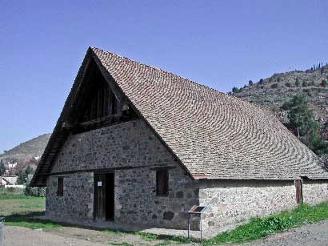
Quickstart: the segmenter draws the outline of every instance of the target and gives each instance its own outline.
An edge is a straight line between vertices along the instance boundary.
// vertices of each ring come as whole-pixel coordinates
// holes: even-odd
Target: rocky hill
[[[286,113],[280,107],[293,96],[300,93],[307,95],[310,106],[312,108],[317,119],[320,123],[321,129],[321,133],[324,139],[328,140],[328,65],[322,66],[318,65],[317,67],[313,67],[305,71],[292,71],[284,73],[275,74],[268,78],[262,79],[256,83],[249,81],[247,85],[242,88],[234,88],[232,94],[237,97],[270,109],[278,116],[283,123],[286,123]]]
[[[5,166],[8,166],[8,163],[17,163],[17,168],[16,166],[15,170],[19,170],[24,168],[29,165],[31,165],[36,166],[38,160],[41,156],[47,144],[50,137],[50,134],[44,134],[42,135],[37,137],[20,144],[13,148],[7,151],[0,155],[0,161],[4,162]]]

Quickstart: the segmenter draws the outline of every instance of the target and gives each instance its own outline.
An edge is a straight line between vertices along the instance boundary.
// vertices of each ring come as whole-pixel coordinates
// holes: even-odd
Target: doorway
[[[98,220],[114,220],[114,173],[110,173],[100,174],[95,173],[94,176],[94,192],[95,190],[94,199],[94,218]]]

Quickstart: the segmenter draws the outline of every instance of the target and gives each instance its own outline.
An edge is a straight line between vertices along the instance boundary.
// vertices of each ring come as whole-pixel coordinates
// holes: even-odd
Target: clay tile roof
[[[117,86],[128,98],[140,115],[148,124],[161,140],[176,157],[179,162],[194,179],[252,179],[275,180],[291,180],[301,176],[313,179],[328,179],[328,173],[319,162],[315,154],[304,145],[291,133],[269,112],[249,103],[168,72],[95,48],[90,48],[76,78],[63,110],[31,182],[31,186],[44,186],[50,171],[58,150],[64,143],[68,133],[62,130],[62,126],[69,114],[75,95],[78,90],[87,62],[90,57],[96,62],[105,77],[116,82]]]
[[[146,65],[131,60],[93,47],[92,50],[102,65],[114,79],[125,94],[139,111],[145,119],[174,153],[194,178],[221,179],[281,179],[286,180],[301,176],[305,176],[311,179],[328,179],[328,174],[324,168],[320,166],[316,155],[303,144],[292,134],[270,113],[254,105],[168,72]]]

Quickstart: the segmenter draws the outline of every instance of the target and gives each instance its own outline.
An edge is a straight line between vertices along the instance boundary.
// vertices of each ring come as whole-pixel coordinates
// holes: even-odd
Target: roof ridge
[[[190,79],[166,70],[164,70],[160,68],[143,63],[115,53],[95,47],[89,47],[93,50],[97,50],[104,53],[108,53],[114,56],[116,56],[124,59],[142,66],[149,67],[149,68],[157,70],[164,73],[169,74],[182,79],[191,83],[195,85],[200,87],[204,87],[206,89],[210,90],[219,94],[223,94],[227,96],[229,96],[229,95],[225,93],[211,87],[203,84],[199,82],[194,81]],[[235,98],[238,98],[236,97],[232,96]]]

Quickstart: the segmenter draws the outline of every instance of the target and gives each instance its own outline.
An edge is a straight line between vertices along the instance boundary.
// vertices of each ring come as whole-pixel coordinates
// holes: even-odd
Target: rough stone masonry
[[[115,223],[145,227],[161,227],[183,229],[187,229],[188,211],[193,205],[202,205],[208,208],[202,218],[203,229],[213,229],[228,225],[237,223],[255,216],[261,216],[284,210],[293,208],[297,205],[295,197],[295,187],[293,181],[200,181],[192,180],[178,164],[174,158],[153,134],[142,120],[128,122],[70,136],[59,154],[47,184],[47,193],[46,212],[48,217],[76,223],[84,222],[97,223],[93,218],[94,194],[94,173],[89,170],[109,168],[113,169],[115,174]],[[328,185],[324,182],[306,182],[304,186],[304,202],[315,203],[325,200],[328,196]],[[156,196],[155,167],[165,167],[169,169],[169,196]],[[56,196],[58,176],[64,177],[64,196]],[[194,229],[199,229],[199,217],[195,216],[192,221]]]
[[[47,184],[48,189],[46,206],[47,216],[54,218],[61,218],[68,221],[93,220],[94,188],[93,172],[87,170],[110,168],[114,170],[115,176],[115,216],[114,221],[121,224],[135,224],[141,226],[156,226],[186,229],[188,216],[187,211],[194,205],[198,205],[198,189],[187,174],[176,162],[173,157],[141,120],[137,120],[70,136],[59,154]],[[169,196],[156,196],[156,167],[164,167],[169,169]],[[64,192],[62,197],[56,195],[58,176],[64,176]]]

